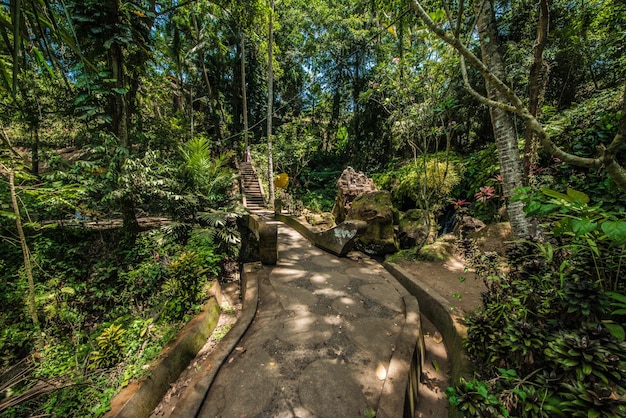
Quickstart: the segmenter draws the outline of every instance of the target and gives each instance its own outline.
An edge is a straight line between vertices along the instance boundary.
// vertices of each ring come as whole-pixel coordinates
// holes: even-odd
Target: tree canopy
[[[13,307],[0,318],[9,325],[0,337],[1,367],[26,356],[33,348],[46,352],[41,336],[47,332],[61,345],[75,348],[84,365],[65,372],[88,379],[88,362],[102,368],[116,362],[125,338],[134,338],[150,327],[147,317],[181,320],[196,305],[202,283],[183,284],[194,275],[217,275],[237,254],[236,214],[242,211],[232,187],[237,165],[249,150],[264,185],[272,189],[276,173],[289,180],[286,193],[313,211],[331,210],[337,177],[349,165],[368,174],[390,191],[398,210],[428,209],[437,215],[469,212],[487,222],[501,220],[506,208],[517,238],[527,238],[545,216],[558,226],[538,228],[561,245],[572,245],[573,263],[555,267],[555,256],[543,263],[541,272],[553,279],[574,265],[597,273],[571,280],[615,291],[612,304],[623,304],[624,282],[610,276],[623,265],[626,198],[626,1],[622,0],[116,0],[6,0],[0,4],[0,233],[5,246],[0,251],[0,305]],[[91,230],[67,228],[67,223],[106,219],[122,220],[120,235],[103,238]],[[161,237],[143,232],[138,217],[165,216],[170,223]],[[109,337],[114,356],[95,349],[96,334]],[[513,284],[522,290],[529,273],[516,263]],[[138,312],[141,319],[125,337],[119,325]],[[623,324],[623,313],[592,318],[614,322],[613,333]],[[86,249],[86,241],[106,254],[102,258]],[[55,246],[66,250],[76,260],[65,260]],[[115,305],[115,298],[125,301],[129,310]],[[558,351],[555,342],[545,350]]]

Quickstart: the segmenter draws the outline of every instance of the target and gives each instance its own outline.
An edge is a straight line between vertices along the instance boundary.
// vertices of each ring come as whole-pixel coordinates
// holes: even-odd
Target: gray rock
[[[398,246],[395,235],[393,221],[394,217],[393,215],[394,209],[392,204],[391,195],[388,191],[377,191],[363,194],[355,199],[350,210],[347,215],[347,220],[365,221],[367,224],[367,228],[363,234],[356,240],[356,247],[367,254],[374,255],[383,255],[397,252]]]
[[[355,171],[352,167],[348,167],[343,172],[338,180],[337,184],[338,192],[332,212],[336,223],[338,224],[344,221],[348,212],[352,206],[352,202],[360,195],[378,190],[372,179],[368,178],[364,173]]]

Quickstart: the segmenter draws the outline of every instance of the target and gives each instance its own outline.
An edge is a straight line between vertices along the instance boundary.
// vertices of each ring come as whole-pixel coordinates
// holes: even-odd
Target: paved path
[[[273,267],[264,267],[259,273],[259,307],[254,321],[218,373],[197,416],[230,418],[253,417],[349,417],[386,416],[401,417],[410,363],[417,343],[419,315],[415,301],[380,264],[367,258],[356,260],[332,256],[315,247],[291,228],[279,222],[279,263]]]

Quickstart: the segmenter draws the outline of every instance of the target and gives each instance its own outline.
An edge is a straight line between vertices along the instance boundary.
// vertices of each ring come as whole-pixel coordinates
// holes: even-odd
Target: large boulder
[[[394,209],[392,204],[391,195],[388,191],[376,191],[363,194],[352,201],[351,207],[346,216],[346,220],[363,221],[367,222],[367,227],[365,231],[356,241],[356,247],[360,250],[371,255],[383,255],[393,253],[398,251],[398,245],[394,231]]]
[[[355,171],[352,167],[347,167],[342,173],[337,183],[338,192],[332,212],[337,224],[343,222],[355,199],[362,194],[377,191],[377,188],[372,179],[368,178],[364,173]]]
[[[436,234],[434,230],[436,226],[433,214],[427,210],[417,209],[410,209],[400,219],[398,231],[398,236],[400,248],[405,249],[412,248],[418,245],[422,245],[428,243],[432,243]]]
[[[457,218],[457,222],[454,228],[454,234],[459,237],[464,238],[470,234],[478,232],[485,228],[486,224],[480,220],[472,217],[468,215],[464,215]]]

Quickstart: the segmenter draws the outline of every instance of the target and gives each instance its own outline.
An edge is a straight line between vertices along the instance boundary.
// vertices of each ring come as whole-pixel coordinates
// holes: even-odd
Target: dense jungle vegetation
[[[469,240],[460,241],[466,256],[488,285],[483,307],[468,318],[467,349],[475,366],[475,377],[447,390],[450,401],[466,416],[615,417],[626,415],[626,215],[626,103],[626,2],[622,0],[194,0],[30,0],[6,0],[0,3],[0,238],[0,413],[4,416],[103,416],[115,391],[146,374],[144,367],[202,304],[211,282],[228,279],[229,268],[237,261],[239,241],[235,218],[245,211],[236,192],[236,166],[249,146],[258,172],[272,196],[274,174],[289,175],[288,194],[310,211],[330,211],[339,174],[349,165],[372,176],[380,187],[391,191],[398,210],[427,209],[437,215],[467,213],[488,223],[509,219],[517,242],[508,250],[506,263],[490,254],[479,254]],[[159,228],[142,221],[157,217],[168,220]]]

